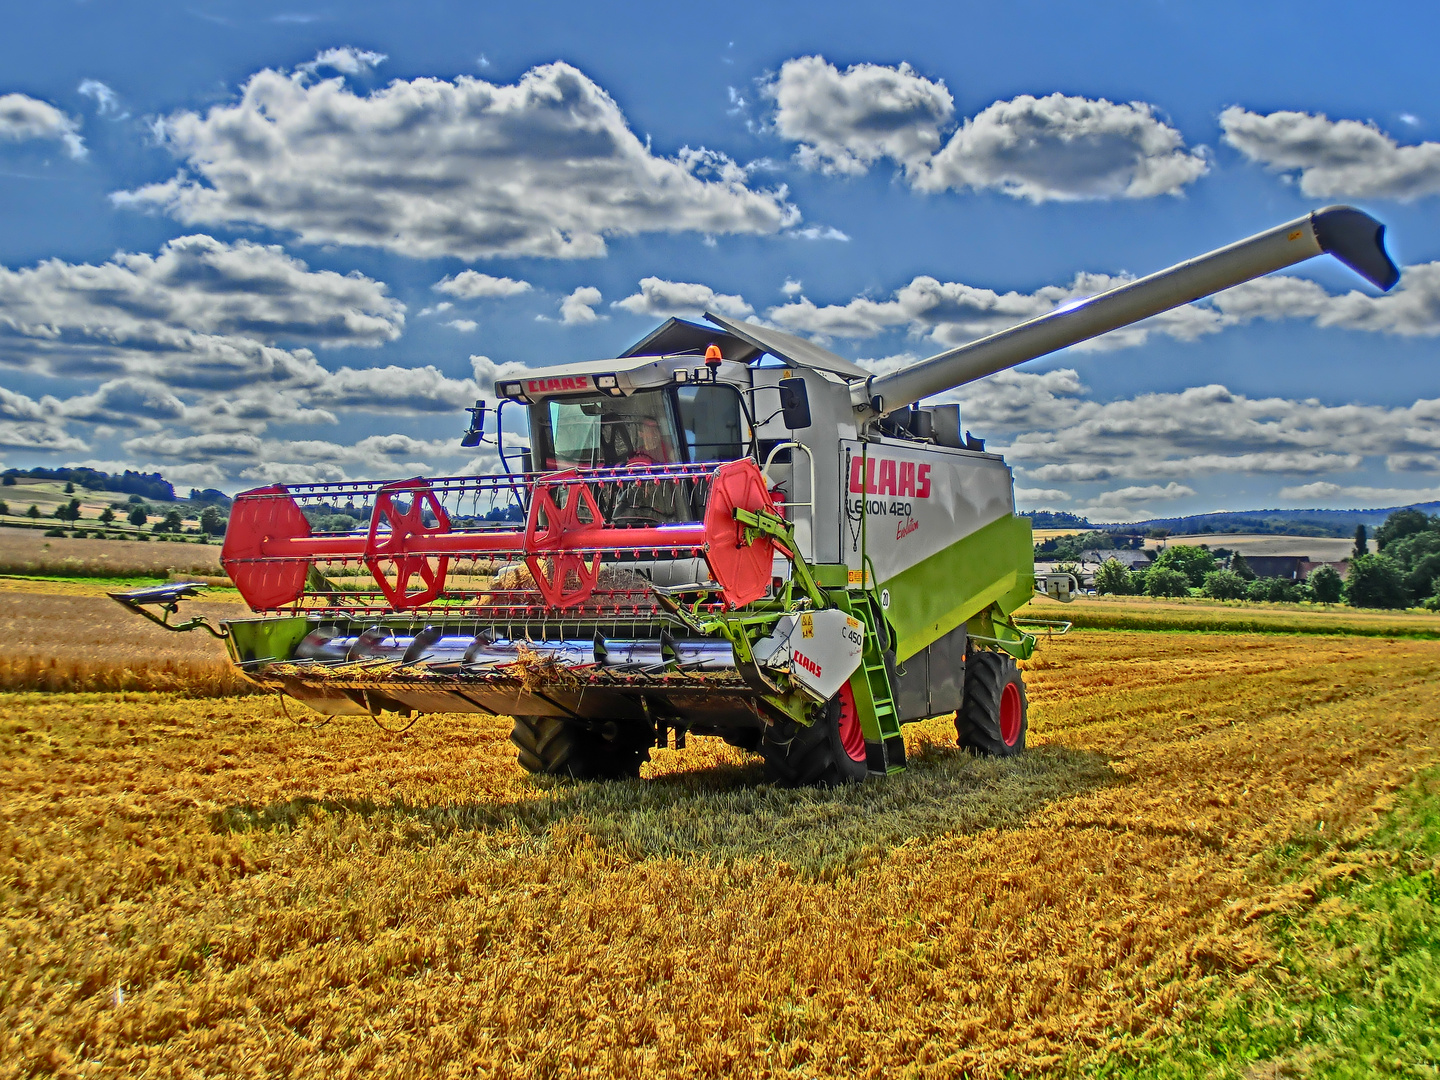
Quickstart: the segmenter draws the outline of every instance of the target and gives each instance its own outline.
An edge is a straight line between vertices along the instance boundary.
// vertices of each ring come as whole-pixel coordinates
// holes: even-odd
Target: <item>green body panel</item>
[[[314,627],[313,621],[305,617],[279,618],[230,621],[224,624],[229,631],[227,646],[234,661],[240,663],[262,660],[288,660],[293,656],[298,645]]]
[[[1033,540],[1029,519],[1009,515],[995,521],[879,585],[890,592],[890,604],[886,613],[896,635],[896,657],[901,662],[995,604],[1007,616],[1031,598],[1033,587]]]
[[[849,567],[845,564],[811,564],[810,569],[816,584],[823,588],[830,589],[838,588],[843,589],[847,587],[849,578]]]

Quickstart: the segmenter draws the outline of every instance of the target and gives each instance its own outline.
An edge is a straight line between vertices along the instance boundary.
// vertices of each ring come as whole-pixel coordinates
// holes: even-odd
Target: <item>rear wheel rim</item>
[[[841,744],[848,757],[854,762],[863,762],[867,758],[863,730],[860,722],[852,689],[848,683],[839,692],[840,713],[838,723]]]
[[[1001,695],[999,709],[999,719],[1001,739],[1007,747],[1015,747],[1020,734],[1022,714],[1022,709],[1019,689],[1014,682],[1008,682],[1004,685]]]

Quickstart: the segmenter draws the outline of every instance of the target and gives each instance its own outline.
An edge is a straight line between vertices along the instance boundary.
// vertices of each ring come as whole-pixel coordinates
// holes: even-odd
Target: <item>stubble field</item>
[[[1311,902],[1320,883],[1353,870],[1343,838],[1364,835],[1414,772],[1440,759],[1440,643],[1411,639],[1097,631],[1051,641],[1030,665],[1031,752],[1009,763],[961,755],[947,719],[908,728],[908,773],[838,793],[764,788],[757,759],[706,738],[656,756],[641,783],[545,786],[523,777],[499,720],[427,717],[402,737],[386,735],[360,717],[302,731],[268,698],[191,699],[171,694],[0,694],[0,883],[4,913],[0,972],[0,1075],[289,1075],[698,1076],[995,1076],[1084,1069],[1155,1040],[1251,982],[1273,958],[1266,924]],[[1309,843],[1305,875],[1282,872],[1275,851]]]

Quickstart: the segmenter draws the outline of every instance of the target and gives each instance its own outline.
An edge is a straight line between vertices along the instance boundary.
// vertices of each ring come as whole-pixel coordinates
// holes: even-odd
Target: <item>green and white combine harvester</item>
[[[785,784],[841,784],[905,768],[902,724],[955,711],[959,743],[985,755],[1016,755],[1026,746],[1027,700],[1017,661],[1032,655],[1038,624],[1015,616],[1036,590],[1065,601],[1075,586],[1067,574],[1035,580],[1030,522],[1015,515],[1011,471],[961,428],[958,405],[921,403],[924,399],[1328,251],[1382,290],[1399,280],[1377,221],[1355,209],[1335,206],[885,375],[876,375],[810,342],[759,324],[706,315],[713,327],[672,319],[617,358],[550,367],[499,380],[495,441],[503,471],[494,475],[263,487],[236,497],[220,559],[256,619],[167,623],[194,584],[117,595],[128,606],[177,630],[204,626],[223,638],[244,676],[328,714],[468,712],[512,717],[521,766],[534,773],[591,778],[634,778],[653,747],[701,733],[763,754],[768,779]],[[505,409],[526,411],[529,446],[504,444]],[[485,404],[477,403],[464,445],[485,443]]]

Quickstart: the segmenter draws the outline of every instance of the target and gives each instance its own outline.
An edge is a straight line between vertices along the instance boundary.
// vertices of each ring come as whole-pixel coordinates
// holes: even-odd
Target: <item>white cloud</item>
[[[70,157],[78,159],[85,157],[87,152],[76,122],[58,109],[47,103],[20,93],[0,94],[0,141],[54,140],[64,144]]]
[[[475,321],[470,319],[456,318],[448,321],[442,324],[459,332],[466,333],[472,332],[477,329],[479,324]]]
[[[1258,114],[1234,105],[1219,115],[1225,141],[1253,161],[1280,172],[1299,175],[1299,188],[1306,196],[1327,197],[1409,199],[1440,193],[1440,143],[1427,142],[1416,145],[1401,145],[1372,122],[1329,119],[1325,116],[1293,111]]]
[[[1257,475],[1261,474],[1310,475],[1354,470],[1362,466],[1363,456],[1356,454],[1333,454],[1305,451],[1233,454],[1207,454],[1178,457],[1138,457],[1112,463],[1098,462],[1051,463],[1023,470],[1027,478],[1042,481],[1100,481],[1118,478],[1139,479],[1180,475],[1190,477],[1225,474]]]
[[[1360,485],[1339,485],[1328,482],[1318,482],[1306,485],[1285,488],[1280,491],[1280,498],[1294,503],[1323,502],[1328,504],[1339,502],[1366,507],[1378,508],[1436,501],[1440,501],[1440,487],[1417,489],[1386,488]]]
[[[319,383],[307,390],[306,400],[319,407],[346,408],[385,413],[398,412],[414,414],[453,413],[470,404],[479,394],[479,386],[471,379],[451,379],[434,366],[402,367],[394,365],[363,369],[342,368],[325,376]]]
[[[1191,497],[1203,478],[1230,478],[1233,488],[1250,490],[1243,478],[1309,478],[1311,484],[1285,488],[1289,499],[1300,490],[1319,500],[1328,489],[1313,484],[1331,484],[1349,499],[1360,489],[1335,482],[1337,477],[1363,469],[1380,456],[1394,472],[1440,472],[1440,399],[1420,399],[1407,406],[1327,405],[1312,399],[1250,398],[1221,386],[1196,387],[1177,393],[1150,393],[1108,401],[1094,401],[1074,369],[1059,369],[1041,373],[1005,371],[943,396],[960,402],[963,426],[988,439],[990,448],[1006,455],[1015,470],[1022,500],[1055,504],[1057,491],[1068,494],[1081,512],[1103,521],[1140,517],[1141,503]],[[907,362],[904,355],[866,365],[877,370]],[[1108,493],[1086,493],[1107,482],[1112,482]]]
[[[185,461],[210,460],[236,458],[250,460],[257,458],[261,451],[262,442],[256,435],[240,432],[229,432],[187,436],[157,434],[140,436],[123,442],[124,449],[132,454]]]
[[[682,315],[697,316],[708,310],[739,318],[753,314],[754,310],[740,295],[716,293],[711,287],[696,283],[674,282],[651,276],[640,280],[640,292],[615,302],[611,306],[638,315],[662,317]]]
[[[1394,472],[1440,472],[1440,455],[1434,454],[1393,454],[1387,456],[1385,462],[1387,470]]]
[[[785,233],[786,238],[806,240],[824,240],[846,242],[850,240],[849,235],[832,226],[815,225],[793,229]]]
[[[942,133],[952,125],[955,102],[943,82],[924,79],[905,63],[893,68],[868,63],[853,65],[842,72],[818,55],[786,60],[777,75],[761,84],[761,94],[775,103],[775,128],[785,139],[800,144],[796,156],[801,166],[831,174],[863,175],[875,161],[886,156],[913,170],[930,159],[942,146]]]
[[[1014,489],[1014,496],[1018,505],[1034,508],[1037,504],[1063,502],[1069,502],[1071,497],[1068,493],[1060,489],[1028,488],[1017,486]]]
[[[315,383],[326,376],[307,348],[284,348],[280,343],[298,339],[330,346],[383,344],[401,335],[405,306],[389,296],[385,285],[355,273],[316,272],[278,248],[240,240],[231,245],[199,234],[170,241],[157,254],[119,253],[103,265],[72,264],[53,259],[16,271],[0,266],[0,363],[49,375],[108,378],[126,376],[159,381],[173,388],[241,387],[261,382]]]
[[[116,92],[105,83],[94,79],[85,79],[78,84],[77,92],[82,96],[91,98],[95,101],[97,114],[103,117],[113,117],[118,120],[127,118],[129,113],[124,111]]]
[[[559,306],[561,314],[560,321],[566,325],[586,324],[595,322],[601,318],[594,309],[602,300],[602,295],[599,289],[591,286],[580,286],[560,301]]]
[[[319,52],[313,60],[297,66],[297,70],[314,77],[320,69],[328,69],[344,75],[355,76],[368,73],[389,58],[386,54],[350,47],[329,48]]]
[[[964,123],[941,152],[915,174],[914,184],[921,190],[993,189],[1034,202],[1122,198],[1148,198],[1163,194],[1176,195],[1209,170],[1205,148],[1187,151],[1180,133],[1157,117],[1153,106],[1143,102],[1120,103],[1055,94],[1040,98],[1026,95],[993,104]]]
[[[861,175],[883,158],[894,160],[909,183],[921,191],[992,190],[1036,202],[1177,195],[1209,170],[1206,148],[1188,150],[1180,133],[1157,116],[1154,106],[1143,102],[1118,103],[1056,93],[994,102],[954,130],[954,100],[942,81],[925,79],[904,63],[894,68],[871,64],[857,64],[842,72],[820,56],[788,60],[774,77],[762,83],[762,94],[775,104],[774,127],[780,135],[799,144],[797,159],[802,166],[832,174]]]
[[[0,387],[0,448],[48,451],[83,451],[89,448],[84,442],[69,435],[65,430],[52,400],[38,402],[25,395]]]
[[[509,297],[530,291],[532,287],[529,282],[503,277],[496,277],[473,270],[466,270],[457,274],[448,276],[431,286],[434,290],[464,300],[483,298]]]
[[[614,100],[579,70],[562,62],[529,70],[515,85],[496,85],[477,78],[398,80],[365,96],[355,95],[338,78],[311,83],[268,68],[250,77],[236,103],[172,115],[159,124],[164,143],[186,162],[186,169],[170,180],[113,196],[120,205],[160,209],[187,223],[252,224],[292,232],[306,243],[375,246],[420,258],[505,256],[592,257],[606,253],[606,238],[652,232],[774,234],[800,219],[783,189],[753,190],[747,172],[723,154],[684,147],[673,157],[657,156],[635,136]]]
[[[248,467],[237,474],[241,478],[268,484],[297,484],[342,482],[349,479],[344,469],[335,465],[320,465],[305,463],[290,463],[267,461]]]
[[[146,427],[158,426],[161,421],[173,421],[185,418],[186,407],[183,401],[163,385],[138,379],[126,378],[104,382],[94,393],[70,398],[56,404],[57,412],[69,419],[112,424],[139,424]]]
[[[1335,295],[1311,280],[1290,276],[1271,276],[1239,285],[1205,300],[1178,308],[1073,347],[1080,351],[1101,351],[1142,345],[1156,332],[1184,342],[1257,320],[1303,319],[1318,326],[1410,336],[1440,336],[1440,261],[1405,267],[1400,285],[1389,293],[1373,296],[1357,290]],[[818,305],[803,296],[767,310],[765,318],[786,329],[826,337],[865,338],[899,328],[943,346],[958,345],[1046,313],[1069,301],[1094,295],[1132,280],[1130,276],[1081,272],[1065,286],[1045,286],[1032,293],[1013,291],[999,293],[986,287],[942,281],[927,275],[918,276],[883,300],[861,294],[842,304]]]
[[[1196,490],[1173,481],[1165,485],[1130,486],[1103,492],[1096,498],[1096,503],[1101,506],[1128,506],[1141,501],[1156,500],[1172,500],[1196,495]]]
[[[498,363],[487,356],[477,354],[470,357],[475,382],[487,391],[492,390],[497,379],[510,378],[526,370],[526,365],[514,361]]]
[[[803,290],[803,285],[800,280],[787,277],[780,290],[784,295],[793,297],[800,294]]]

